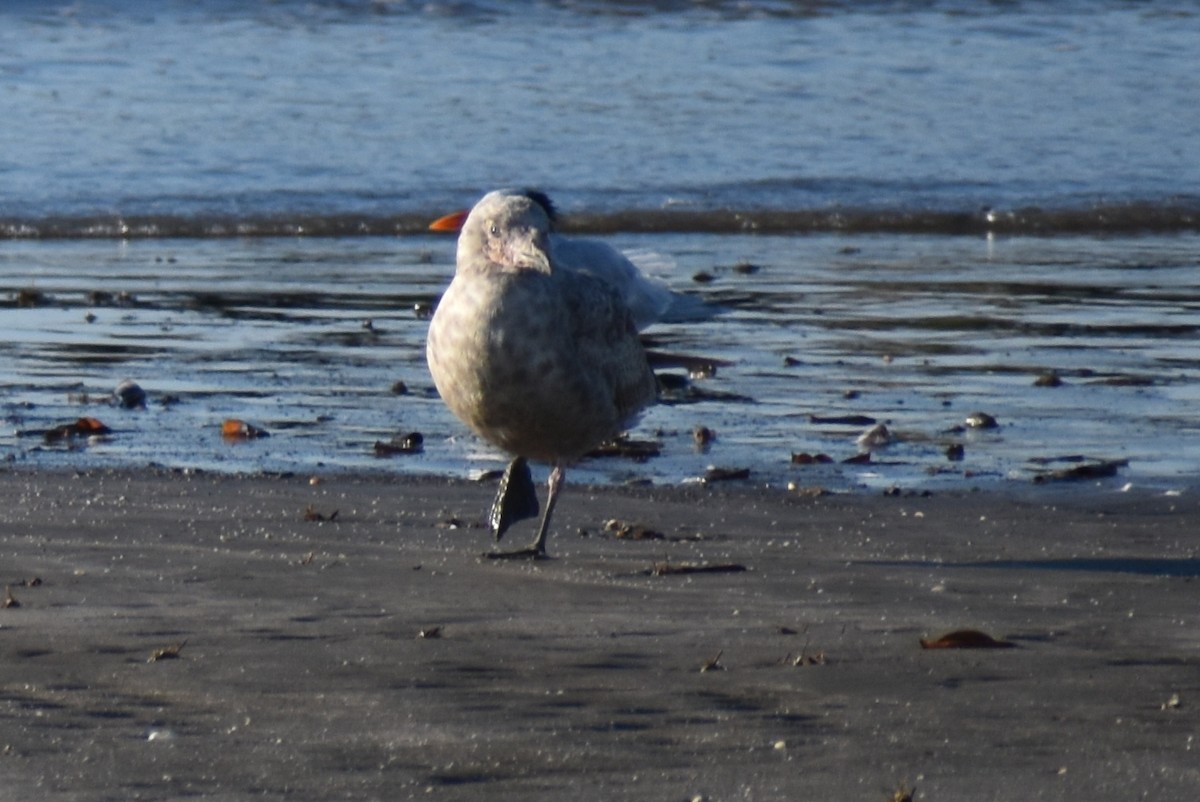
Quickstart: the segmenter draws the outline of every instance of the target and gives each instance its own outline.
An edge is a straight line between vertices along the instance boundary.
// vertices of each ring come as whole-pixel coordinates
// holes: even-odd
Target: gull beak
[[[531,231],[522,236],[513,237],[507,245],[507,255],[510,264],[548,274],[552,270],[545,237],[541,232]]]
[[[428,228],[432,231],[456,233],[460,231],[470,211],[465,210],[452,213],[439,218],[431,223]]]

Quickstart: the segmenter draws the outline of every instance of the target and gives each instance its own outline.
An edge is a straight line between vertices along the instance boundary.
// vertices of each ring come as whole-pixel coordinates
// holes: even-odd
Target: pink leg
[[[548,483],[548,494],[544,513],[540,523],[536,538],[530,549],[534,554],[545,555],[545,544],[551,518],[561,486],[565,477],[565,469],[561,463],[556,463],[549,474]]]

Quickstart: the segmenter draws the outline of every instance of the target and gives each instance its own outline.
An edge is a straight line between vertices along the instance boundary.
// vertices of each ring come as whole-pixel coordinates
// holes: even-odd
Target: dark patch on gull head
[[[552,226],[557,224],[559,219],[557,210],[553,203],[547,194],[539,190],[531,188],[525,188],[519,191],[519,194],[523,195],[542,208]]]

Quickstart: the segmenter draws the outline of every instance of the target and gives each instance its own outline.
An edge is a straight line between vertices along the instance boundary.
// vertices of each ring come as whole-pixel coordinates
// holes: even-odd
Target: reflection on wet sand
[[[1193,346],[1200,323],[1195,237],[1046,238],[640,235],[613,236],[614,245],[666,255],[664,281],[726,309],[713,320],[654,326],[646,332],[648,347],[658,354],[662,403],[650,410],[630,439],[600,450],[611,458],[586,460],[577,473],[586,481],[701,482],[712,469],[748,473],[750,482],[836,489],[858,485],[909,488],[1039,477],[1161,482],[1196,473],[1199,450],[1180,447],[1195,433],[1192,411],[1200,395],[1200,363]],[[234,471],[379,470],[460,475],[497,465],[503,457],[462,433],[438,401],[422,359],[428,314],[452,270],[453,240],[423,235],[401,238],[13,242],[0,255],[1,380],[7,435],[0,438],[4,458],[21,465],[149,464]],[[20,431],[44,431],[84,417],[97,417],[114,432],[101,440],[71,437],[59,446],[16,436]],[[245,420],[275,436],[231,447],[219,434],[227,419]],[[126,378],[145,390],[144,408],[121,409],[112,392]],[[857,439],[877,423],[891,434],[863,460]],[[992,416],[994,428],[962,425],[972,412]],[[703,354],[704,370],[672,358]],[[695,431],[721,432],[699,447]],[[654,452],[629,451],[638,442],[654,443]]]

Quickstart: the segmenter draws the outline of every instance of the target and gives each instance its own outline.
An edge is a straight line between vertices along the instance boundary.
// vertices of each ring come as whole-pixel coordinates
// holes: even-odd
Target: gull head
[[[462,225],[458,243],[458,263],[460,268],[465,266],[506,271],[531,270],[547,273],[551,271],[548,240],[552,225],[552,206],[543,194],[526,191],[498,190],[485,195],[469,213]]]

